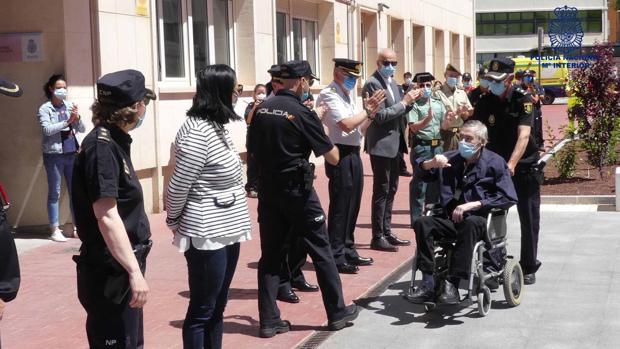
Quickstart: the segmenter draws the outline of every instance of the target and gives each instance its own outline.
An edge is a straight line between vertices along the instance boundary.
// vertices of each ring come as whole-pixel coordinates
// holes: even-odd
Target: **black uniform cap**
[[[293,79],[303,77],[310,77],[316,80],[320,80],[314,74],[308,61],[302,60],[292,60],[284,63],[280,65],[280,77],[284,79]]]
[[[335,67],[339,67],[345,71],[349,74],[354,76],[359,77],[361,76],[362,62],[354,60],[342,58],[334,58],[333,60],[335,63]]]
[[[153,91],[145,87],[145,78],[141,72],[129,69],[106,74],[97,80],[97,98],[100,103],[111,104],[121,108],[126,107],[145,98],[156,99],[156,96]]]
[[[503,57],[501,58],[494,59],[490,61],[488,71],[485,76],[494,80],[499,81],[503,80],[510,74],[514,72],[515,63],[512,59]]]
[[[0,78],[0,93],[10,97],[18,97],[22,95],[23,91],[18,85],[1,77]]]
[[[462,75],[462,80],[471,80],[472,78],[470,73],[466,72]]]
[[[424,72],[420,73],[416,73],[416,74],[413,79],[414,82],[419,83],[431,82],[435,79],[433,75],[427,72]]]
[[[268,72],[273,78],[280,78],[281,76],[281,69],[279,65],[272,65]]]

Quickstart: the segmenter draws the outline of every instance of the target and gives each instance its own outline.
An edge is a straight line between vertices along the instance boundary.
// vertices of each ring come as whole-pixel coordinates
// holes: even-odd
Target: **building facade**
[[[476,20],[476,64],[482,64],[498,56],[510,56],[515,57],[519,55],[530,56],[532,51],[538,49],[538,28],[542,27],[544,31],[543,47],[551,47],[551,42],[548,34],[551,23],[556,17],[554,13],[555,8],[566,6],[578,9],[577,17],[583,31],[582,46],[586,47],[591,46],[597,41],[604,42],[608,40],[610,31],[607,0],[525,0],[521,1],[499,0],[476,0],[475,4]]]
[[[400,81],[404,72],[430,71],[441,79],[446,63],[451,63],[463,71],[474,69],[474,1],[398,0],[380,2],[364,0],[44,0],[4,0],[0,6],[4,18],[0,25],[0,75],[20,83],[25,93],[20,99],[1,98],[0,137],[0,178],[14,203],[8,217],[13,226],[45,225],[47,188],[41,153],[41,131],[36,118],[37,109],[45,100],[41,86],[53,73],[64,73],[67,79],[70,100],[78,104],[81,114],[88,123],[87,130],[92,129],[89,109],[95,95],[95,80],[108,72],[130,68],[139,70],[145,75],[147,85],[158,94],[159,99],[150,105],[144,126],[132,133],[132,158],[143,187],[146,209],[156,213],[163,209],[163,193],[172,168],[172,146],[177,130],[183,122],[195,91],[195,72],[209,64],[224,63],[232,66],[245,90],[237,106],[238,115],[243,113],[255,84],[268,82],[267,70],[273,64],[292,59],[307,59],[322,80],[311,92],[316,93],[331,80],[334,57],[347,57],[364,61],[364,79],[376,69],[376,53],[380,48],[391,47],[397,52],[399,61],[395,77]],[[245,154],[245,123],[239,122],[228,125],[237,150]],[[61,203],[61,224],[70,221],[67,195],[64,188]],[[36,53],[19,52],[19,40],[35,46]]]

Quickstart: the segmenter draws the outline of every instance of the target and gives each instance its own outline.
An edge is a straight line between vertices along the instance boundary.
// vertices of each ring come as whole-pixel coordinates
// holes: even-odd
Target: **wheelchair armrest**
[[[490,244],[491,242],[505,239],[507,230],[507,225],[506,221],[507,219],[508,209],[493,208],[489,212],[487,219],[487,226],[486,233],[484,237],[484,241]]]
[[[443,215],[444,211],[442,206],[440,204],[436,203],[430,203],[425,205],[424,217],[425,216],[439,216]]]

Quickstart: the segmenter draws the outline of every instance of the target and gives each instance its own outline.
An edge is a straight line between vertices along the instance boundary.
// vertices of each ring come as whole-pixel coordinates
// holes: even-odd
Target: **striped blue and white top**
[[[225,128],[218,123],[194,117],[189,117],[178,132],[175,141],[175,164],[173,173],[168,186],[166,202],[167,225],[176,232],[173,243],[182,252],[188,250],[190,241],[196,249],[213,250],[235,243],[251,239],[251,226],[246,196],[243,185],[241,161]]]

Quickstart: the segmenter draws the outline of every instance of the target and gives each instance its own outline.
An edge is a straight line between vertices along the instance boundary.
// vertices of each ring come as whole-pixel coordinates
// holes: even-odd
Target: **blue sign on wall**
[[[569,7],[566,5],[562,7],[557,7],[554,11],[556,18],[550,21],[549,34],[551,45],[558,53],[568,56],[574,51],[581,48],[584,34],[580,21],[577,16],[578,10],[574,7]]]

